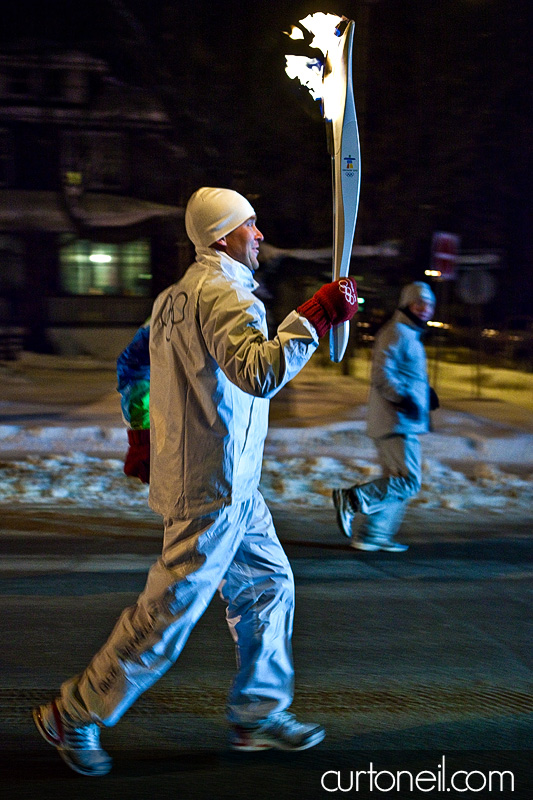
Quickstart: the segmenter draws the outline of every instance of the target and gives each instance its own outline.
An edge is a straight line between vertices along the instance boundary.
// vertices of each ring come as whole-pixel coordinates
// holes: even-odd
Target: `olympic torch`
[[[291,77],[296,77],[307,86],[314,97],[322,100],[322,111],[326,126],[327,139],[332,168],[333,234],[332,281],[348,276],[359,202],[360,186],[360,146],[352,82],[352,54],[355,25],[354,21],[328,14],[316,13],[299,22],[316,36],[309,46],[321,49],[325,57],[323,64],[317,59],[312,60],[301,56],[287,56],[286,72]],[[349,323],[345,322],[330,331],[330,359],[337,363],[342,360],[348,343]],[[294,27],[290,38],[305,38],[297,33],[298,29]],[[318,75],[322,79],[319,86]]]

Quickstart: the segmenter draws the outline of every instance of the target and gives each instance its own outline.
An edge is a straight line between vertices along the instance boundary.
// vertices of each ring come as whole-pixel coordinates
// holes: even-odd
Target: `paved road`
[[[159,551],[160,521],[150,515],[114,519],[101,512],[19,508],[4,513],[1,543],[0,626],[3,644],[0,696],[0,732],[3,753],[2,784],[6,798],[62,797],[161,798],[307,798],[336,796],[319,786],[324,772],[340,770],[345,789],[352,770],[367,769],[371,760],[378,769],[436,770],[444,753],[450,765],[469,770],[513,769],[524,793],[498,794],[503,797],[533,796],[526,783],[531,754],[533,665],[530,634],[533,543],[526,524],[511,520],[452,528],[443,518],[429,532],[414,515],[409,519],[411,548],[405,555],[356,553],[345,546],[329,514],[276,514],[278,530],[293,564],[298,589],[294,647],[297,676],[295,711],[303,718],[320,720],[328,729],[327,741],[310,752],[294,755],[267,753],[247,757],[229,752],[225,744],[224,701],[233,670],[233,650],[220,601],[215,598],[192,635],[179,663],[149,692],[143,696],[116,727],[103,733],[103,742],[115,758],[115,770],[105,779],[82,779],[70,772],[34,732],[28,711],[33,703],[49,698],[62,680],[80,669],[105,638],[122,607],[132,602],[143,585],[147,568]],[[361,789],[342,796],[374,797]],[[396,797],[421,797],[427,794],[405,791]],[[471,796],[450,791],[446,798]]]

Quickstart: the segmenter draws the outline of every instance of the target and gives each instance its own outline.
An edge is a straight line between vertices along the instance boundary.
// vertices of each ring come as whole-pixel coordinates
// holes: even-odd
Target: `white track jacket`
[[[427,433],[429,429],[429,387],[425,349],[422,340],[423,331],[398,308],[390,320],[377,333],[373,350],[371,385],[368,405],[367,432],[370,437],[377,438],[394,434],[410,435]],[[416,403],[419,409],[419,418],[415,420],[411,419],[396,405],[404,396],[410,396]]]
[[[149,501],[151,508],[165,517],[187,519],[204,515],[224,506],[246,500],[253,494],[260,481],[264,441],[267,433],[269,400],[304,366],[319,344],[314,326],[294,310],[281,323],[274,338],[269,341],[264,304],[252,293],[258,286],[250,269],[223,253],[199,254],[182,279],[161,293],[155,301],[151,318],[150,347],[151,376],[150,385],[151,475]]]

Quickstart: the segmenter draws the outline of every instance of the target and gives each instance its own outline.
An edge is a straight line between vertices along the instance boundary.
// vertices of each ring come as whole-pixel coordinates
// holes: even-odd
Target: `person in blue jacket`
[[[122,352],[117,361],[117,372],[118,384],[117,389],[121,396],[121,404],[123,419],[127,427],[128,449],[125,460],[124,471],[126,475],[139,478],[143,483],[149,484],[150,464],[149,399],[150,389],[149,320],[139,328],[131,342]]]
[[[373,439],[382,469],[382,476],[374,481],[346,488],[334,489],[332,494],[339,527],[342,533],[350,539],[352,548],[368,551],[404,552],[409,546],[394,540],[405,513],[409,500],[419,492],[421,485],[422,463],[419,435],[430,431],[430,411],[438,406],[438,398],[429,385],[425,350],[422,339],[428,321],[432,318],[435,307],[435,297],[429,285],[423,282],[413,282],[402,289],[398,307],[393,316],[378,332],[374,344],[370,392],[368,404],[367,433]],[[357,513],[364,515],[357,537],[352,537],[352,524]]]

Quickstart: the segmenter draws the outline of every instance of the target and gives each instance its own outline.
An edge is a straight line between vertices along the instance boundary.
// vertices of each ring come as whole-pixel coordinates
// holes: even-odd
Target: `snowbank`
[[[0,424],[0,504],[32,503],[88,507],[146,509],[148,489],[138,481],[124,477],[122,469],[127,442],[124,427],[74,426],[37,426],[33,428]],[[510,511],[530,514],[533,498],[533,435],[519,433],[506,436],[485,436],[482,424],[471,434],[439,433],[424,437],[424,466],[422,490],[411,505],[430,509],[441,508],[469,512],[476,508],[498,512]],[[372,445],[364,433],[364,422],[352,421],[325,426],[301,429],[272,428],[267,439],[263,469],[262,490],[271,507],[281,506],[330,508],[332,488],[367,481],[379,473]]]

